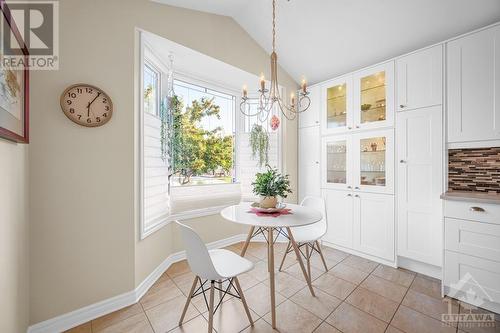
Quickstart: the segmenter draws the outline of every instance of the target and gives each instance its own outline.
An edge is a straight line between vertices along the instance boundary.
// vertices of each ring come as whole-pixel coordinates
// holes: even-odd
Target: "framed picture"
[[[29,67],[13,68],[9,66],[5,66],[4,60],[6,56],[17,56],[22,59],[27,63],[29,54],[24,42],[15,23],[8,7],[4,0],[0,0],[0,6],[1,10],[0,21],[1,26],[0,41],[2,47],[0,50],[0,80],[0,137],[9,140],[21,143],[29,143]],[[9,54],[4,54],[6,48],[4,47],[5,37],[10,33],[10,41]],[[17,52],[17,54],[12,54],[12,52]]]

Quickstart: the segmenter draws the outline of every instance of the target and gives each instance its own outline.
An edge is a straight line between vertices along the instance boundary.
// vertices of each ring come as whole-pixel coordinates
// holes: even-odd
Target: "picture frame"
[[[8,69],[0,65],[0,138],[20,143],[29,144],[29,66],[22,69]],[[4,0],[0,0],[0,7],[1,13],[0,17],[2,29],[0,36],[0,41],[2,44],[2,49],[0,52],[0,61],[3,60],[3,51],[4,33],[3,29],[9,28],[11,35],[15,37],[11,42],[17,42],[19,49],[19,56],[23,57],[27,65],[28,62],[29,52],[23,40],[7,4]]]

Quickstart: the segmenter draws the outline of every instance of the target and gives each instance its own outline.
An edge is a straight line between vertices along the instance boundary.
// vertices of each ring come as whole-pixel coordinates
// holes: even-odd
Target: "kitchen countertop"
[[[460,201],[473,202],[495,204],[500,204],[500,194],[486,193],[482,192],[462,191],[448,191],[440,195],[440,199],[449,200]]]

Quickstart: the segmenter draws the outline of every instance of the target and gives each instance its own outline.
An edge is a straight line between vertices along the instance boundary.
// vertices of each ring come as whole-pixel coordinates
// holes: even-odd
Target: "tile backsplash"
[[[449,149],[448,184],[449,190],[472,191],[500,193],[500,147],[492,147],[494,148],[468,149]]]

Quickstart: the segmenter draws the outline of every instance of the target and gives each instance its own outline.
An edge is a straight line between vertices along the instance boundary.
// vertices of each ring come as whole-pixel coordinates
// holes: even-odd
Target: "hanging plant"
[[[254,124],[250,133],[250,146],[252,150],[252,155],[253,159],[258,158],[258,166],[265,166],[268,162],[269,138],[267,131],[263,127],[263,126],[258,124]]]
[[[168,127],[169,127],[168,108],[168,98],[166,98],[160,103],[159,117],[161,122],[160,131],[161,154],[161,159],[165,162],[169,156],[168,147],[169,136],[169,132]]]

